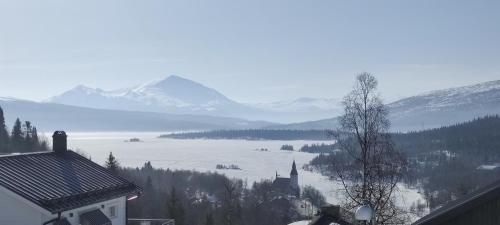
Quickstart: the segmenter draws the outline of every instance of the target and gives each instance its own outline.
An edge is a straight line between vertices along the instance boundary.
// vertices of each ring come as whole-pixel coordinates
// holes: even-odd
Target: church
[[[296,167],[295,161],[293,161],[292,168],[290,174],[290,178],[280,177],[279,176],[277,172],[276,173],[276,177],[274,181],[273,182],[273,190],[278,192],[297,197],[297,198],[300,197],[300,188],[298,184],[298,173]]]

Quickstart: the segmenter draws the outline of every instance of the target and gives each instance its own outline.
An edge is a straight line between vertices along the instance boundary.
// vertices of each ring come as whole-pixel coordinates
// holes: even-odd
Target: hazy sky
[[[41,100],[60,93],[78,84],[109,89],[125,87],[176,74],[205,84],[238,101],[249,102],[269,101],[307,96],[312,97],[342,97],[352,85],[356,73],[366,71],[374,73],[379,79],[381,91],[386,98],[393,99],[435,89],[500,79],[500,1],[416,0],[373,1],[295,0],[274,1],[270,0],[226,1],[208,0],[192,1],[103,0],[61,1],[39,0],[0,0],[0,95],[36,100]]]

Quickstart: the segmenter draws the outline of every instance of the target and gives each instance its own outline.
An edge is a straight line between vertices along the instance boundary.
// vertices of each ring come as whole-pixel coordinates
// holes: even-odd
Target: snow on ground
[[[291,225],[308,225],[310,221],[309,220],[305,220],[303,221],[299,221],[292,223],[288,224]]]
[[[103,164],[110,151],[117,157],[122,166],[133,167],[141,167],[145,162],[150,161],[154,167],[177,169],[194,170],[203,172],[208,171],[216,171],[231,177],[240,178],[247,181],[249,186],[254,182],[264,179],[274,179],[276,171],[280,176],[289,177],[292,161],[296,161],[299,174],[299,186],[311,185],[320,190],[331,204],[338,204],[342,196],[342,185],[338,182],[332,182],[329,178],[318,173],[302,170],[302,166],[310,161],[316,154],[300,152],[283,151],[279,150],[283,144],[292,144],[296,150],[305,144],[319,143],[315,141],[257,141],[235,140],[182,140],[157,138],[161,133],[150,133],[106,132],[92,133],[68,133],[68,148],[85,152],[97,163]],[[404,188],[403,184],[400,188],[405,198],[400,204],[410,207],[411,203],[422,197],[416,190]],[[237,165],[242,170],[215,170],[216,164]],[[140,138],[142,142],[124,142],[135,137]],[[259,151],[255,149],[267,148],[269,151]]]

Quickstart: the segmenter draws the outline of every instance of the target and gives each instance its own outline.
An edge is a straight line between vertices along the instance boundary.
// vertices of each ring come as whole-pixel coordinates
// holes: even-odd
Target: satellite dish
[[[374,210],[372,208],[369,204],[366,204],[361,206],[356,210],[355,215],[355,219],[359,221],[368,221],[372,219],[374,214]]]

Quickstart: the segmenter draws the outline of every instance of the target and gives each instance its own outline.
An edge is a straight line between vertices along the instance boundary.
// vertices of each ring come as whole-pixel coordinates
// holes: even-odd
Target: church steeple
[[[290,173],[290,176],[295,176],[293,175],[297,176],[298,174],[296,167],[295,160],[294,160],[292,165],[292,169]]]

